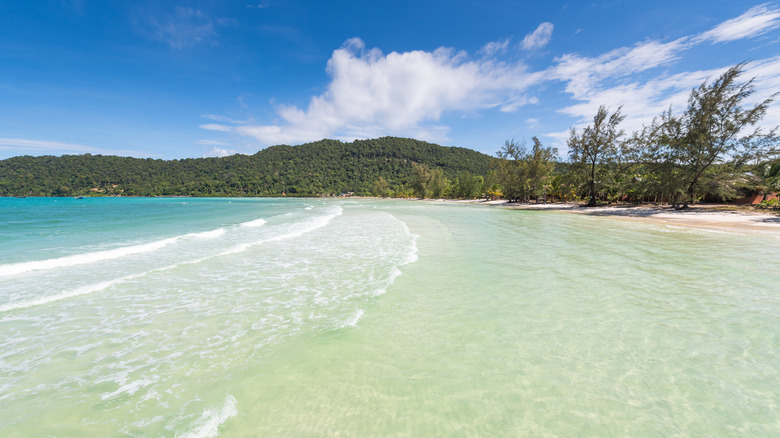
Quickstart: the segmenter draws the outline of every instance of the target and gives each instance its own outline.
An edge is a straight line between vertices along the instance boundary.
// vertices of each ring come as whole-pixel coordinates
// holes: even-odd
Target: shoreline
[[[366,196],[352,196],[339,199],[385,199],[399,201],[421,201],[450,204],[484,206],[514,210],[545,211],[601,217],[616,220],[651,223],[669,226],[721,232],[756,232],[780,236],[780,212],[768,210],[764,211],[748,207],[729,204],[696,204],[685,210],[676,210],[669,206],[650,204],[622,204],[588,207],[580,203],[554,203],[540,204],[510,203],[506,200],[487,201],[482,199],[468,200],[401,198],[385,198]],[[319,199],[316,197],[241,197],[239,198],[294,199]],[[154,198],[210,198],[204,197],[168,196]],[[142,197],[122,196],[122,198],[144,198]],[[97,196],[94,198],[109,198],[106,196]],[[233,197],[216,197],[228,199]],[[60,197],[65,200],[71,197]]]
[[[674,210],[671,206],[667,207],[655,205],[617,205],[590,207],[574,203],[525,204],[510,203],[504,200],[495,201],[452,201],[465,204],[480,205],[486,205],[501,208],[516,210],[551,211],[601,217],[617,220],[652,223],[674,227],[692,228],[724,232],[760,232],[780,235],[780,214],[771,211],[763,212],[752,209],[750,210],[727,204],[699,204],[692,206],[687,210]]]

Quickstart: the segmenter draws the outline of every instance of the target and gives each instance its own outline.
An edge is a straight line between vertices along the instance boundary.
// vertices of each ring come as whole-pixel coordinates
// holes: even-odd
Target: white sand
[[[696,205],[687,210],[675,210],[670,207],[652,206],[643,205],[639,206],[615,206],[585,207],[581,204],[565,203],[530,204],[519,204],[509,203],[505,200],[487,201],[476,200],[472,201],[447,201],[454,202],[498,206],[505,208],[529,210],[550,210],[597,216],[619,220],[651,222],[686,228],[697,228],[730,232],[753,231],[776,234],[780,235],[780,214],[769,211],[765,212],[746,208],[735,210],[728,210],[735,206],[715,205]]]

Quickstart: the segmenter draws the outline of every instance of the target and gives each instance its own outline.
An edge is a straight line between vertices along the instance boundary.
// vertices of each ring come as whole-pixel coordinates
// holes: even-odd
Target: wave
[[[266,224],[266,220],[262,219],[255,219],[257,220],[253,220],[239,224],[244,227],[258,227],[263,225]]]
[[[27,308],[42,305],[69,298],[88,294],[102,290],[112,286],[147,274],[148,273],[136,274],[127,276],[86,286],[73,290],[54,295],[39,298],[32,300],[8,304],[0,305],[0,312],[4,312],[19,309]]]
[[[393,216],[402,226],[407,234],[412,238],[407,252],[404,257],[397,266],[393,266],[389,276],[384,287],[375,291],[374,296],[379,296],[384,294],[389,286],[393,284],[398,277],[403,273],[398,267],[417,262],[419,258],[417,254],[418,253],[417,240],[419,236],[415,234],[411,233],[406,223],[394,216]]]
[[[199,258],[192,260],[185,260],[168,266],[160,267],[147,271],[93,284],[59,294],[47,296],[31,300],[0,305],[0,312],[4,312],[38,306],[74,297],[85,295],[103,290],[121,283],[148,275],[157,272],[171,270],[183,265],[196,264],[218,257],[238,253],[258,244],[297,237],[325,226],[342,213],[340,206],[338,212],[328,215],[319,217],[310,221],[309,225],[291,232],[255,242],[240,244],[218,254]],[[146,247],[166,241],[179,239],[185,237],[217,237],[225,233],[225,229],[219,229],[200,233],[193,233],[143,245],[137,245]],[[84,254],[84,256],[110,252],[115,250]],[[53,259],[41,262],[55,262],[62,259]],[[107,260],[111,258],[98,258],[94,261]],[[5,265],[0,268],[14,265]],[[132,248],[120,248],[117,250]],[[65,259],[77,256],[70,256]],[[137,254],[138,252],[128,253]]]
[[[270,242],[288,239],[295,238],[323,227],[329,224],[335,217],[340,216],[343,212],[342,208],[337,206],[338,210],[336,212],[331,214],[314,218],[309,221],[300,228],[294,229],[287,233],[267,238],[262,240],[236,245],[218,254],[220,256],[230,255],[242,252],[251,247],[265,243]]]
[[[214,230],[197,233],[190,233],[143,244],[123,247],[108,250],[91,252],[50,259],[15,263],[0,265],[0,277],[16,275],[37,270],[46,270],[69,267],[115,259],[132,255],[156,251],[183,239],[215,238],[225,234],[226,230],[222,227]]]
[[[401,263],[401,265],[405,265],[413,263],[418,261],[418,252],[417,241],[419,237],[418,235],[411,233],[406,223],[401,220],[396,218],[402,225],[406,233],[410,235],[412,239],[409,251],[404,259]]]
[[[177,436],[180,438],[210,438],[218,436],[219,432],[219,426],[225,423],[228,419],[238,414],[236,400],[232,395],[228,395],[222,406],[216,409],[208,409],[204,411],[197,423],[193,429]]]

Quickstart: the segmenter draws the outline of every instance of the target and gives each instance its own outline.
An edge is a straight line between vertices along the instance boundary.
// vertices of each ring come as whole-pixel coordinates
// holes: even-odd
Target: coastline
[[[737,208],[731,205],[715,204],[695,205],[687,210],[674,210],[673,208],[653,205],[620,205],[589,207],[580,204],[572,203],[524,204],[510,203],[504,200],[490,201],[464,201],[460,200],[452,201],[437,200],[441,202],[451,202],[478,205],[483,205],[516,210],[540,210],[596,216],[617,220],[654,223],[668,226],[701,229],[724,232],[755,232],[768,233],[780,235],[780,214],[772,212],[766,212]]]

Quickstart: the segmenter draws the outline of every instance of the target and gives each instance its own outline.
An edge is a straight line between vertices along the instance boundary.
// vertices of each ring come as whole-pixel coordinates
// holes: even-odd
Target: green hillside
[[[0,196],[66,196],[89,195],[158,196],[277,196],[282,194],[302,196],[328,195],[349,192],[368,194],[373,183],[382,177],[393,187],[404,187],[410,185],[413,162],[432,168],[440,168],[446,177],[453,178],[464,173],[486,175],[492,157],[466,148],[446,147],[411,139],[385,137],[348,143],[332,140],[326,140],[295,146],[272,146],[252,155],[235,155],[227,157],[173,160],[145,159],[99,155],[27,156],[16,157],[0,161]]]

